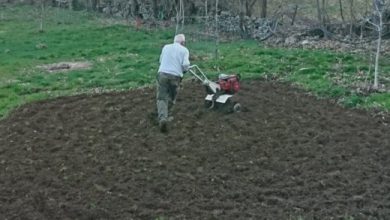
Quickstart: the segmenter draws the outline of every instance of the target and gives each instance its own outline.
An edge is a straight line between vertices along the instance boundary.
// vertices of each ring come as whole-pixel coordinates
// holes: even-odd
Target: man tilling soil
[[[160,66],[158,71],[157,82],[157,106],[159,126],[162,132],[167,132],[168,128],[168,122],[172,121],[173,117],[168,115],[172,110],[172,108],[176,101],[177,91],[183,76],[183,73],[187,71],[190,65],[189,58],[189,52],[185,45],[185,34],[179,34],[174,37],[174,43],[165,45],[162,50],[160,57]]]

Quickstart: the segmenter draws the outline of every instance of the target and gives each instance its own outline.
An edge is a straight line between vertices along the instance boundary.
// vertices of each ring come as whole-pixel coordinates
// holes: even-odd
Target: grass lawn
[[[75,12],[54,8],[46,8],[44,15],[44,31],[40,33],[40,11],[36,8],[24,6],[6,6],[0,21],[0,117],[4,117],[14,108],[27,102],[61,96],[88,92],[122,90],[154,83],[160,51],[164,44],[172,42],[174,29],[136,31],[127,23],[85,12]],[[215,44],[211,41],[189,41],[187,45],[190,51],[192,63],[197,64],[212,78],[218,74],[216,66],[222,72],[240,73],[243,79],[266,77],[274,77],[297,84],[321,97],[337,99],[342,104],[352,107],[390,109],[390,93],[361,95],[351,88],[348,83],[372,79],[372,76],[360,78],[356,74],[369,71],[368,62],[361,57],[339,53],[298,49],[283,49],[267,48],[255,41],[242,41],[219,44],[220,57],[217,62],[214,57]],[[38,66],[59,62],[87,62],[91,64],[91,68],[51,73]],[[383,74],[390,74],[389,63],[382,63]]]

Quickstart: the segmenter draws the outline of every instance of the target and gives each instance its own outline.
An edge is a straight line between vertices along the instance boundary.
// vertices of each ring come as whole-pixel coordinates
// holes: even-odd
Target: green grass
[[[84,12],[73,12],[61,9],[47,8],[45,15],[44,31],[39,33],[39,12],[35,7],[5,7],[0,25],[0,117],[6,116],[11,110],[20,105],[31,101],[92,91],[97,89],[106,91],[127,89],[153,83],[157,72],[159,55],[163,45],[172,42],[174,29],[136,31],[126,23]],[[244,79],[250,79],[271,76],[299,85],[319,96],[336,99],[347,106],[353,107],[390,109],[390,98],[388,93],[361,96],[352,90],[348,83],[372,79],[371,75],[365,79],[356,78],[357,71],[367,72],[369,68],[364,58],[347,54],[311,50],[267,48],[255,41],[239,41],[219,44],[219,60],[214,59],[215,42],[204,41],[189,41],[187,45],[191,54],[193,64],[198,64],[211,78],[216,77],[219,72],[230,73],[240,73]],[[64,61],[87,61],[93,65],[90,69],[56,73],[48,73],[37,66]],[[390,72],[389,62],[382,58],[382,70],[385,74]]]

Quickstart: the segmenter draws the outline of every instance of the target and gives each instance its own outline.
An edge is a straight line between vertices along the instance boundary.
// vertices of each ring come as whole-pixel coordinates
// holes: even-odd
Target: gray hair
[[[183,34],[177,34],[174,38],[174,42],[176,43],[180,43],[185,42],[185,35]]]

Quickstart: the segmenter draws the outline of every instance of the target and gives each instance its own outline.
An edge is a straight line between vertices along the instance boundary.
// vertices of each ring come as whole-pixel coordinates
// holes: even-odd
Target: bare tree
[[[326,0],[322,0],[320,3],[320,0],[316,0],[317,11],[317,15],[319,23],[320,23],[320,27],[324,35],[324,37],[327,37],[327,33],[326,28],[327,20],[326,6]]]
[[[219,37],[218,20],[218,13],[219,1],[217,0],[215,2],[215,57],[217,65],[217,70],[219,71],[219,41]]]
[[[320,3],[320,0],[317,0],[317,7],[318,19],[322,27],[325,27],[326,25],[327,20],[326,16],[327,18],[326,9],[326,0],[322,0]]]
[[[293,12],[291,18],[291,25],[294,25],[297,13],[298,13],[298,8],[299,8],[298,4],[295,4],[293,7]]]
[[[354,0],[349,0],[350,6],[350,20],[351,18],[350,23],[350,35],[352,38],[353,34],[353,27],[356,22],[356,20],[354,10]]]
[[[204,7],[205,7],[204,11],[205,9],[205,16],[207,20],[208,14],[208,0],[205,0]]]
[[[323,16],[321,7],[320,2],[320,0],[316,0],[317,11],[317,15],[318,21],[319,21],[321,26],[325,25],[324,24]]]
[[[92,10],[97,11],[99,7],[100,1],[98,0],[91,0],[91,4]]]
[[[153,18],[154,17],[156,19],[158,19],[159,15],[159,10],[158,5],[159,7],[159,1],[157,0],[152,0]]]
[[[350,16],[352,21],[355,21],[356,19],[354,7],[354,0],[349,0],[350,8]]]
[[[44,29],[43,25],[44,26],[45,10],[45,0],[41,0],[40,3],[40,25],[39,32],[44,32]]]
[[[343,7],[342,0],[339,0],[340,15],[341,18],[343,23],[344,23],[345,19],[344,18]]]
[[[384,28],[383,15],[384,17],[385,7],[384,0],[373,0],[374,10],[373,8],[374,17],[373,21],[372,21],[368,19],[366,20],[374,27],[378,34],[378,36],[376,48],[375,63],[374,77],[374,81],[373,90],[377,90],[379,86],[378,78],[379,72],[379,61],[381,50],[382,36]]]
[[[179,30],[183,30],[184,26],[184,5],[183,0],[179,0],[179,5],[176,5],[176,29],[175,34],[178,34],[179,32]],[[181,24],[181,28],[180,26]]]
[[[260,17],[262,18],[266,18],[267,16],[267,0],[262,0],[261,5],[261,12]]]
[[[253,12],[254,6],[257,1],[258,0],[245,0],[245,6],[246,12],[246,16],[251,17]]]
[[[239,21],[240,33],[242,38],[247,38],[248,36],[248,31],[245,22],[245,15],[246,17],[248,13],[247,8],[247,0],[239,0]]]

